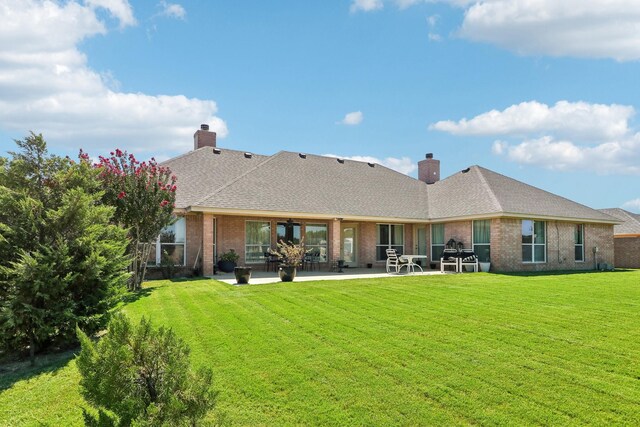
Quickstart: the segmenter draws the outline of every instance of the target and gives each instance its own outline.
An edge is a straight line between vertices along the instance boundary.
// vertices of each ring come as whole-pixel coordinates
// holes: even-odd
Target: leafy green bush
[[[127,282],[125,249],[127,245],[126,231],[110,223],[115,209],[100,203],[101,193],[96,171],[86,159],[78,162],[48,154],[43,136],[33,134],[22,141],[16,141],[21,151],[12,155],[12,160],[0,158],[0,347],[8,351],[20,353],[28,348],[33,365],[36,351],[49,347],[62,347],[76,343],[75,326],[79,326],[91,334],[105,327],[111,310],[119,303]]]
[[[79,328],[77,332],[83,348],[77,359],[77,365],[82,377],[80,383],[83,395],[98,411],[98,418],[84,409],[85,421],[90,425],[104,425],[115,424],[115,419],[109,413],[115,414],[121,426],[138,425],[158,426],[163,425],[196,425],[214,406],[217,393],[211,390],[212,370],[204,369],[194,372],[189,365],[189,347],[169,329],[162,327],[155,329],[144,317],[136,328],[124,315],[118,314],[110,321],[107,335],[95,344]]]

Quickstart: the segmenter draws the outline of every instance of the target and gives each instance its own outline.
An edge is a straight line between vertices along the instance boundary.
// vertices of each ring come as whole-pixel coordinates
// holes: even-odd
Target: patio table
[[[408,254],[404,254],[399,257],[399,258],[407,261],[408,263],[407,270],[412,272],[415,273],[415,267],[418,267],[423,273],[423,271],[422,267],[418,264],[414,262],[414,259],[427,259],[427,255]]]

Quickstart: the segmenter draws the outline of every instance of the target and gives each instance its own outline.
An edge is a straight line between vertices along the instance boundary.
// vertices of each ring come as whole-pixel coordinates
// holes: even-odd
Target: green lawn
[[[235,287],[210,280],[150,283],[144,295],[125,306],[130,317],[150,316],[155,324],[170,324],[191,346],[193,363],[214,368],[216,387],[221,391],[218,407],[233,425],[304,425],[563,424],[640,424],[640,271],[536,276],[514,276],[478,273],[473,274],[314,282]],[[40,369],[0,374],[0,425],[79,424],[82,401],[77,389],[78,376],[73,361],[63,356]]]

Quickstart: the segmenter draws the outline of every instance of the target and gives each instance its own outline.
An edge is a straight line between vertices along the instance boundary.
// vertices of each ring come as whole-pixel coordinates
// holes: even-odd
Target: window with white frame
[[[271,248],[271,224],[267,221],[246,221],[245,238],[245,264],[264,262],[264,254]]]
[[[439,262],[442,257],[443,252],[445,247],[444,236],[444,224],[431,224],[431,260],[435,262]]]
[[[156,240],[151,246],[147,265],[159,265],[163,263],[171,262],[176,265],[181,266],[185,266],[186,242],[186,221],[184,217],[178,217],[174,223],[164,228]]]
[[[327,252],[328,230],[327,224],[305,224],[305,247],[308,253],[313,256],[317,256],[320,262],[327,262]]]
[[[383,261],[387,259],[386,253],[386,249],[395,249],[398,254],[403,254],[404,250],[404,228],[403,224],[377,224],[376,258],[379,261]]]
[[[542,221],[526,220],[522,220],[522,261],[526,263],[542,263],[546,262],[546,222]]]
[[[584,224],[576,224],[575,229],[575,260],[577,262],[584,262],[584,255],[585,257],[584,248]]]
[[[490,246],[491,224],[491,220],[473,220],[473,250],[480,262],[490,262]]]

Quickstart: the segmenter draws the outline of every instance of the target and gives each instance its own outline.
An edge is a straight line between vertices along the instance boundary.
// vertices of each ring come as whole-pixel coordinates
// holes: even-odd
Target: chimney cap
[[[207,124],[201,124],[200,127],[200,129],[205,131],[209,131],[209,125]]]
[[[426,156],[427,159],[432,159],[433,157],[433,153],[427,153]]]

